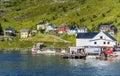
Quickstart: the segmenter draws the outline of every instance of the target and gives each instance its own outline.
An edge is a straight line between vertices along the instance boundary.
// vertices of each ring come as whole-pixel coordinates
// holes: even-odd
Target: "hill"
[[[82,26],[84,25],[89,27],[90,30],[93,27],[95,27],[101,24],[113,24],[117,26],[119,26],[120,24],[120,13],[119,9],[120,5],[120,1],[118,0],[91,0],[93,1],[89,0],[16,0],[0,0],[0,21],[3,27],[4,28],[8,26],[11,26],[18,30],[22,28],[35,28],[35,25],[41,21],[45,21],[56,24],[58,26],[63,23],[65,23],[69,26],[74,25]]]

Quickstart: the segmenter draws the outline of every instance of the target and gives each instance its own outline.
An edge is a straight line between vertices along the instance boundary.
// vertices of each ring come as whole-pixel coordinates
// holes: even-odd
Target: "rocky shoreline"
[[[31,48],[0,48],[0,51],[31,51]]]
[[[32,47],[27,47],[29,48],[0,48],[0,51],[31,51]],[[53,50],[53,49],[57,52],[59,52],[63,49],[67,50],[67,48],[50,48],[46,47],[41,50],[44,50],[50,49]]]

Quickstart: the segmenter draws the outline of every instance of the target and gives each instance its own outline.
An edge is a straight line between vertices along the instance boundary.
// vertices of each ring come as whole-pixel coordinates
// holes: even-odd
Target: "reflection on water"
[[[120,62],[116,62],[104,61],[89,59],[85,60],[75,59],[61,59],[61,57],[60,56],[46,55],[33,55],[29,53],[22,54],[18,53],[14,53],[10,52],[11,53],[0,53],[0,76],[107,76],[114,76],[118,75],[119,76],[120,74],[119,69],[120,71]]]

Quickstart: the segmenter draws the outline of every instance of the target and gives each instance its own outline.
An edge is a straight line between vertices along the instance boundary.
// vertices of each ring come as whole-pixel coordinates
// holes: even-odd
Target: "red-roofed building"
[[[64,24],[62,24],[58,29],[58,33],[63,33],[67,32],[67,26]]]

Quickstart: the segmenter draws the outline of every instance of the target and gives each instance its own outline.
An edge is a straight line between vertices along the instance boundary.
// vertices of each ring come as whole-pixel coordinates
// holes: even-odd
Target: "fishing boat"
[[[57,52],[54,50],[46,49],[48,50],[42,52],[45,54],[55,54]]]
[[[37,53],[37,49],[36,48],[32,48],[32,54],[36,54]]]
[[[32,49],[30,50],[32,50],[32,54],[42,53],[41,48],[42,50],[43,44],[44,43],[36,43],[38,44],[34,45]]]

